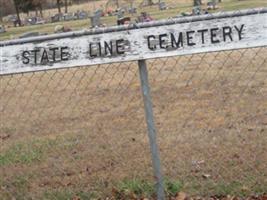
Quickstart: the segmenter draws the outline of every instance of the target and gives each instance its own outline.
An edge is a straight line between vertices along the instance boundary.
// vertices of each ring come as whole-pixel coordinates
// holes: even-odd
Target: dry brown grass
[[[42,72],[0,77],[1,85],[0,95],[1,123],[0,136],[1,140],[0,173],[0,199],[9,199],[13,196],[19,199],[20,197],[37,199],[57,196],[56,191],[76,193],[82,191],[89,195],[95,192],[101,197],[110,194],[111,188],[124,179],[143,179],[153,181],[153,177],[140,88],[137,65],[133,62]],[[267,48],[262,48],[166,58],[148,61],[153,102],[164,175],[168,177],[182,182],[184,191],[192,194],[209,195],[226,192],[240,194],[260,193],[267,190],[267,136],[266,132],[267,128]]]

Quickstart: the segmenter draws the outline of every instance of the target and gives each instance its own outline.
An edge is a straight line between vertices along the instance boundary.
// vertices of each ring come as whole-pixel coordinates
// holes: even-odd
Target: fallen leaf
[[[81,199],[77,196],[76,196],[71,199],[73,200],[79,200]]]
[[[175,199],[178,200],[185,200],[187,197],[188,196],[184,193],[182,192],[179,192],[176,197]]]
[[[0,135],[0,139],[3,140],[5,140],[11,137],[10,136],[9,134],[2,134],[4,135]]]
[[[203,174],[202,177],[206,179],[210,178],[212,176],[209,174]]]

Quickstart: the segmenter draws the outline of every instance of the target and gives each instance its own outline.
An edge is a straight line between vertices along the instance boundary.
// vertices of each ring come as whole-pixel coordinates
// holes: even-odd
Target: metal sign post
[[[159,200],[163,200],[164,198],[164,189],[163,178],[161,173],[161,169],[159,153],[156,136],[156,130],[154,122],[154,118],[153,114],[152,103],[150,93],[150,89],[149,85],[147,68],[145,60],[140,60],[138,61],[139,71],[140,77],[142,90],[144,105],[145,110],[148,133],[150,146],[150,150],[152,155],[152,162],[154,173],[154,175],[156,179],[156,183],[157,199]]]

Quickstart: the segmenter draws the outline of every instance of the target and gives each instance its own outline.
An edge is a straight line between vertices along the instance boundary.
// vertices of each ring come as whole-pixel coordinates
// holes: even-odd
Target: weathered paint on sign
[[[208,20],[157,26],[138,29],[126,30],[101,34],[83,35],[75,37],[52,39],[46,41],[26,42],[21,44],[18,43],[11,45],[7,43],[0,42],[0,61],[1,65],[0,70],[0,74],[7,74],[34,71],[89,65],[117,62],[146,59],[161,57],[199,53],[253,47],[267,46],[267,13],[247,15],[235,17],[215,18]]]

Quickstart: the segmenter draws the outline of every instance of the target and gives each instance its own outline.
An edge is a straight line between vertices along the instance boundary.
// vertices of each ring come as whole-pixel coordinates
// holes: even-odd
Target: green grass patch
[[[28,192],[29,186],[29,179],[30,177],[26,175],[15,175],[12,179],[7,181],[4,184],[4,181],[0,181],[0,187],[3,188],[7,188],[7,190],[4,190],[2,192],[0,188],[0,198],[2,200],[8,199],[25,200]]]
[[[170,196],[174,196],[181,191],[182,191],[183,187],[183,183],[181,181],[173,180],[175,181],[167,179],[166,179],[164,183],[165,192]]]
[[[121,199],[138,198],[142,198],[147,197],[145,198],[150,198],[156,195],[155,186],[153,183],[146,181],[138,179],[135,179],[131,180],[125,180],[119,183],[116,188],[115,191],[115,198],[117,199]],[[165,193],[169,196],[174,196],[182,190],[183,186],[183,184],[179,181],[172,181],[168,179],[167,178],[164,182],[164,187]]]
[[[4,152],[0,154],[0,166],[8,165],[13,164],[29,164],[35,161],[39,161],[43,158],[45,150],[50,148],[55,145],[55,141],[49,141],[51,140],[46,141],[38,140],[33,140],[35,141],[28,142],[24,142],[18,143],[13,145]]]
[[[96,199],[97,197],[97,195],[95,193],[79,191],[80,192],[75,192],[68,190],[57,190],[55,191],[46,191],[43,195],[42,200],[70,200],[74,198],[75,197],[77,197],[77,199],[84,200],[89,200]]]
[[[224,0],[220,5],[219,3],[220,9],[228,11],[231,10],[238,10],[252,8],[262,7],[266,7],[267,5],[267,4],[266,0],[242,0],[244,1],[236,0]]]
[[[13,38],[16,38],[22,34],[28,32],[37,31],[41,33],[46,33],[50,34],[54,32],[55,26],[60,24],[69,27],[73,30],[78,30],[88,28],[90,27],[90,22],[89,18],[84,20],[66,21],[41,25],[37,25],[20,27],[16,27],[8,28],[6,33],[0,33],[0,40],[5,40]],[[175,16],[185,11],[191,11],[193,7],[192,3],[181,3],[177,2],[173,3],[168,3],[167,1],[167,5],[172,8],[171,9],[159,11],[158,6],[144,7],[142,9],[138,9],[138,14],[130,15],[133,21],[141,13],[139,12],[145,11],[149,13],[155,19],[164,19]],[[245,0],[241,1],[237,0],[225,0],[219,4],[219,9],[214,12],[223,11],[238,10],[251,8],[262,7],[267,7],[267,0]],[[117,18],[114,16],[106,16],[101,19],[103,23],[109,26],[116,25]],[[206,8],[206,4],[201,7]]]
[[[141,180],[137,179],[132,179],[134,180],[125,180],[118,184],[117,188],[118,192],[118,193],[116,196],[116,198],[120,199],[124,197],[129,198],[130,198],[133,196],[135,196],[139,198],[144,197],[151,197],[155,192],[154,186],[153,184],[146,181]]]
[[[242,190],[243,185],[239,182],[237,181],[233,181],[235,182],[227,183],[221,183],[217,184],[213,187],[215,187],[214,191],[215,189],[215,194],[224,196],[227,195],[236,195],[244,197],[244,196],[248,195],[246,191]]]
[[[267,191],[267,183],[265,184],[261,184],[257,183],[257,178],[249,179],[244,178],[242,181],[217,181],[219,182],[212,180],[201,180],[196,179],[192,180],[186,180],[184,186],[183,191],[191,195],[198,195],[206,197],[211,195],[226,196],[228,195],[240,197],[244,198],[255,194],[260,195]]]
[[[45,157],[49,151],[54,150],[58,150],[56,151],[72,148],[77,144],[76,139],[73,137],[66,137],[60,136],[53,139],[35,139],[28,141],[19,142],[12,145],[8,148],[2,152],[0,154],[0,166],[3,166],[17,164],[30,164],[37,161],[40,161],[45,158]]]

